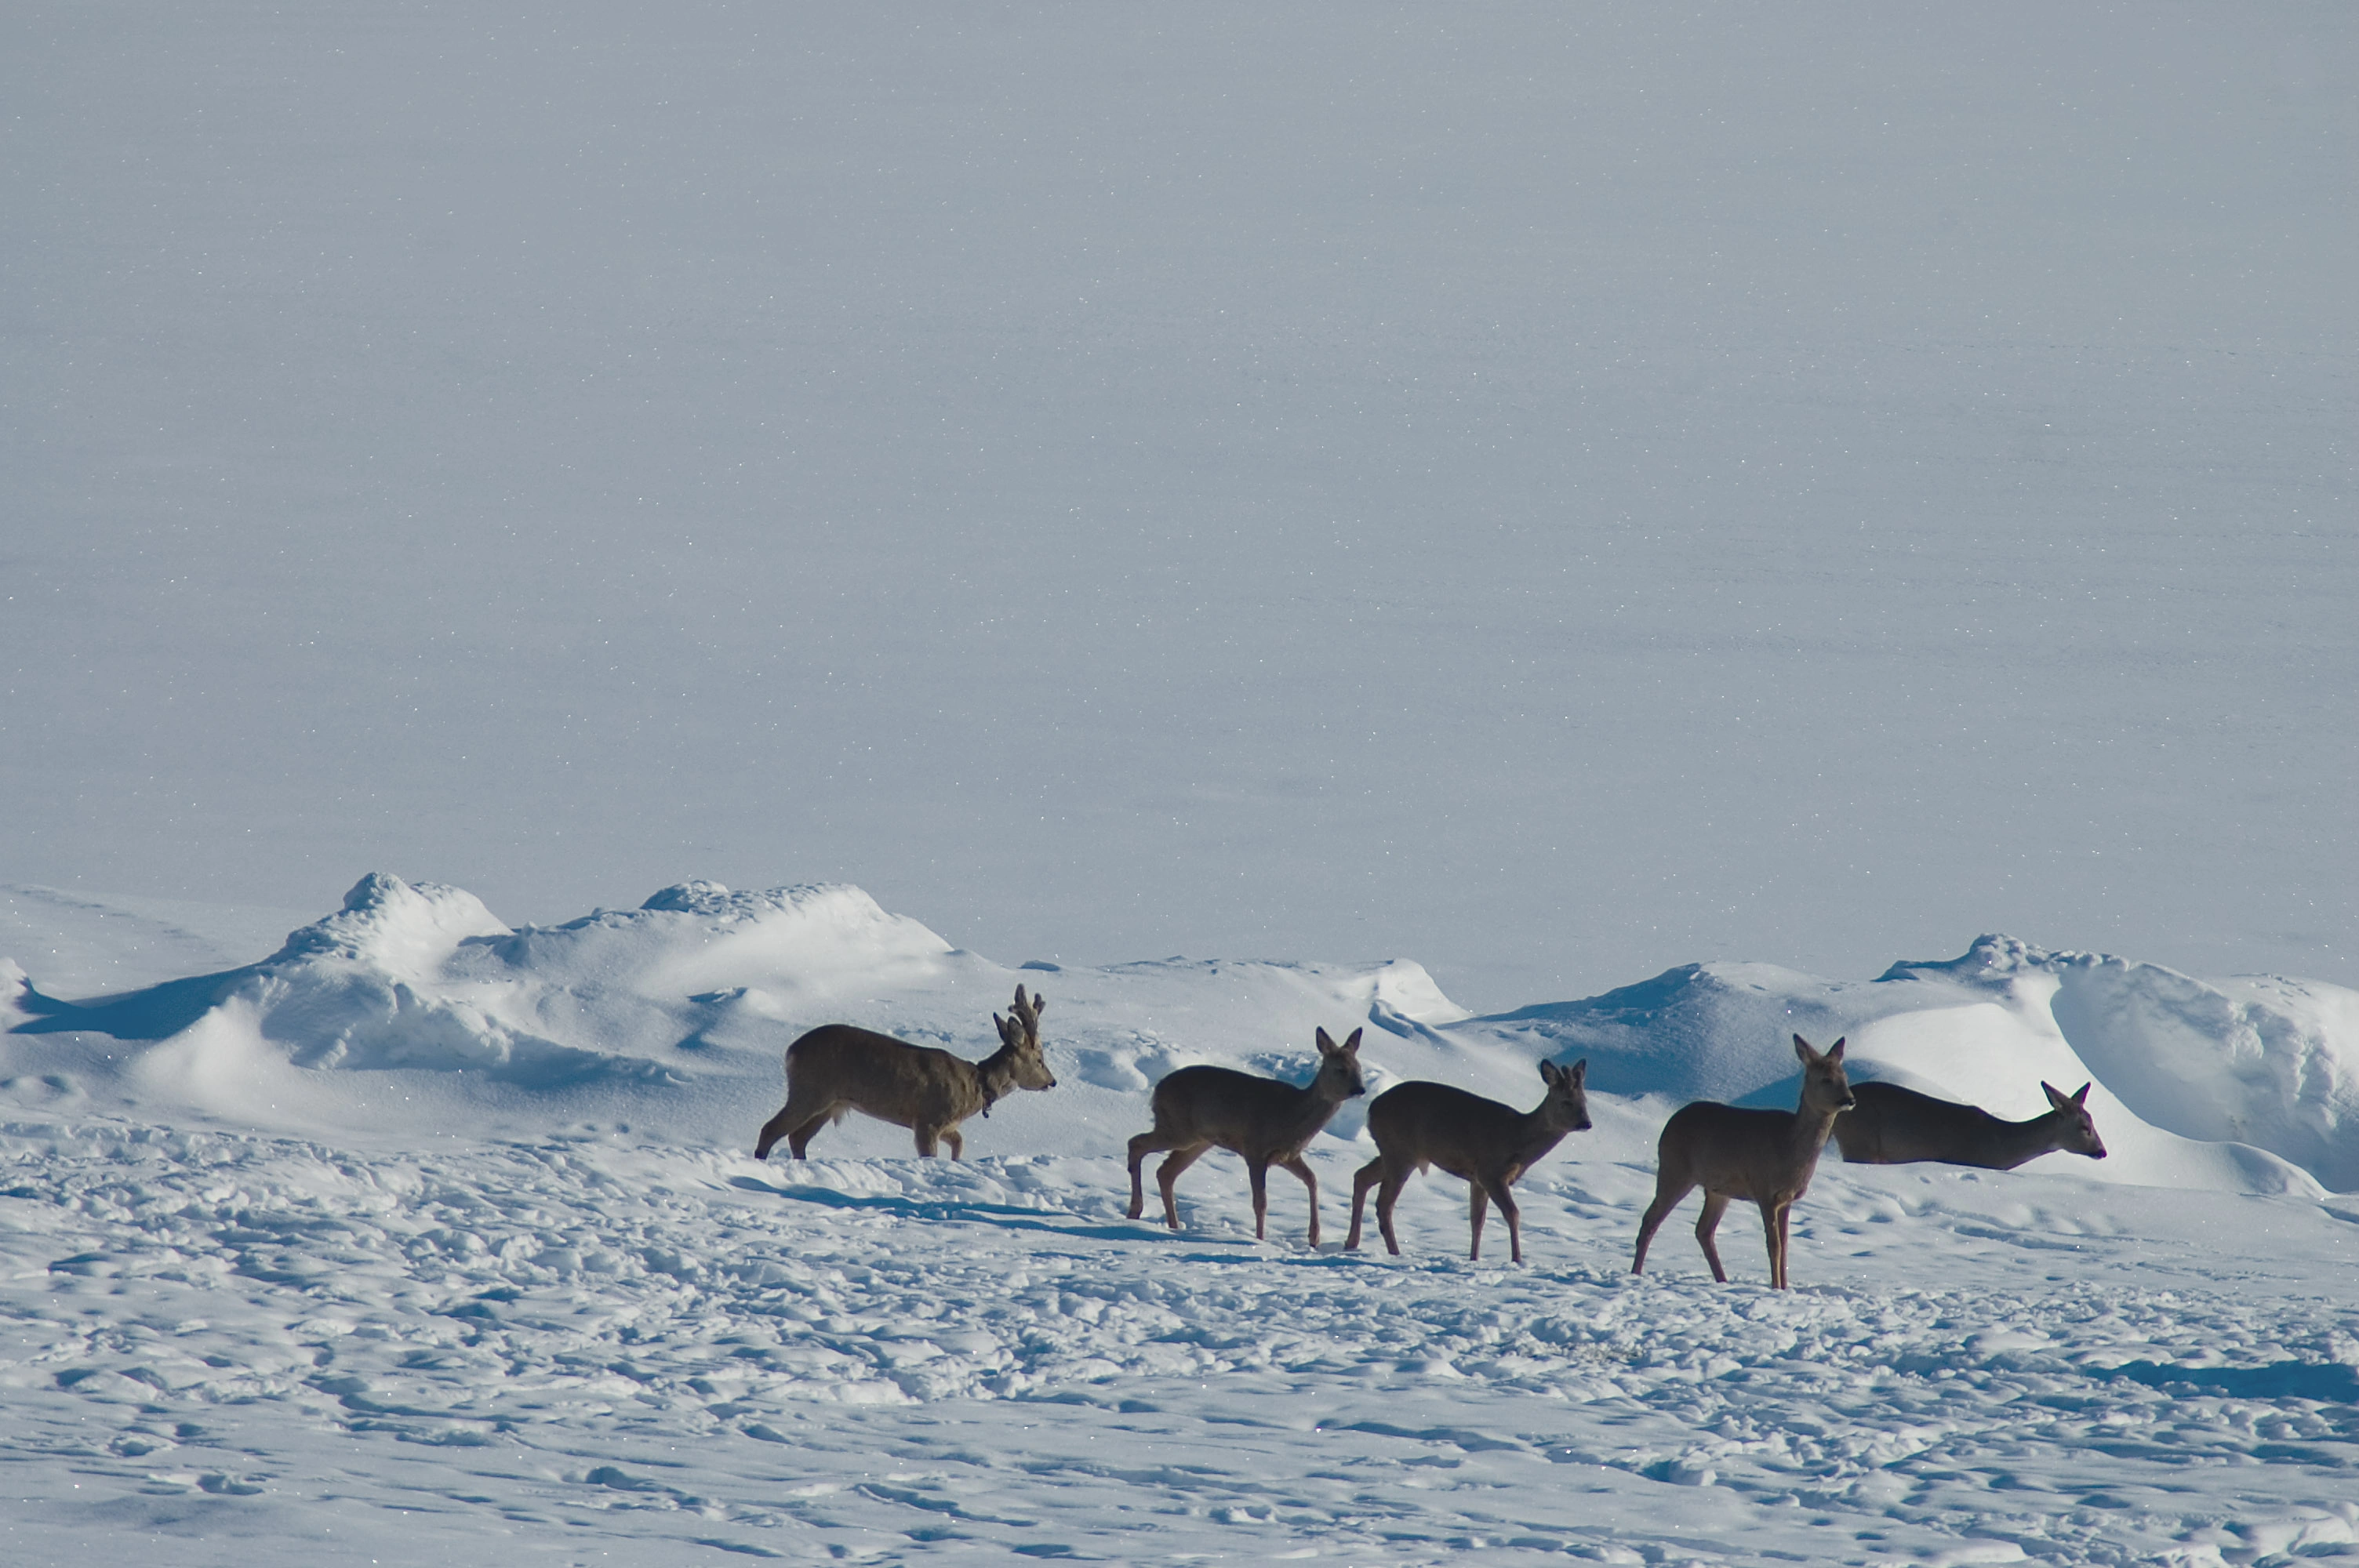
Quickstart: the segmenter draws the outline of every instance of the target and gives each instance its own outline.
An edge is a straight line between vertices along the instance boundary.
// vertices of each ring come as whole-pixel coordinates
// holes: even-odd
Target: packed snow
[[[511,927],[463,891],[375,874],[263,959],[91,996],[74,979],[117,971],[89,935],[50,944],[66,974],[7,969],[4,1337],[10,1563],[85,1562],[96,1541],[182,1563],[473,1560],[510,1548],[559,1561],[1313,1558],[1348,1562],[2278,1562],[2359,1550],[2359,1322],[2348,1306],[2359,1202],[2345,1195],[2353,992],[2289,979],[2213,984],[2148,966],[1984,936],[1962,957],[1845,983],[1746,963],[1692,966],[1587,1000],[1471,1016],[1416,966],[1170,958],[1098,968],[1007,964],[961,949],[847,885],[745,893],[695,881],[560,925]],[[1466,1261],[1462,1184],[1429,1175],[1402,1197],[1403,1258],[1338,1248],[1352,1173],[1373,1152],[1355,1100],[1314,1144],[1329,1241],[1305,1249],[1300,1190],[1274,1183],[1270,1242],[1255,1244],[1240,1165],[1214,1155],[1181,1185],[1182,1230],[1127,1219],[1123,1150],[1160,1074],[1201,1060],[1302,1078],[1314,1029],[1362,1028],[1371,1092],[1418,1076],[1534,1104],[1540,1060],[1587,1060],[1594,1120],[1522,1181],[1527,1264]],[[1849,1036],[1853,1068],[2027,1116],[2040,1082],[2089,1081],[2110,1161],[2051,1154],[2016,1173],[1824,1163],[1795,1221],[1792,1292],[1772,1294],[1749,1212],[1722,1227],[1734,1282],[1714,1287],[1677,1215],[1639,1280],[1625,1271],[1663,1115],[1691,1096],[1791,1102],[1790,1033]],[[806,1026],[848,1020],[980,1058],[1017,983],[1039,990],[1056,1090],[1012,1097],[967,1127],[968,1161],[917,1160],[906,1131],[856,1115],[820,1134],[808,1162],[751,1161],[751,1136],[782,1098],[782,1047]],[[112,910],[125,949],[156,952],[159,914]],[[27,924],[55,898],[18,888],[9,908]],[[2225,1102],[2248,1142],[2208,1138]],[[2166,1075],[2173,1096],[2119,1092]]]

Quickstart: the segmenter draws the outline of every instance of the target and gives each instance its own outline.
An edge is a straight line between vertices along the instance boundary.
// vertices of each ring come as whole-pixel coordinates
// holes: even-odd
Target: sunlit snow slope
[[[742,1147],[779,1095],[782,1047],[804,1028],[844,1017],[977,1056],[988,1054],[989,1015],[1024,980],[1050,999],[1044,1033],[1066,1083],[1053,1097],[1020,1096],[997,1108],[979,1151],[1108,1156],[1144,1124],[1145,1090],[1170,1068],[1197,1060],[1296,1071],[1315,1028],[1366,1027],[1372,1083],[1438,1077],[1512,1100],[1534,1098],[1538,1060],[1592,1058],[1591,1089],[1614,1107],[1597,1140],[1641,1158],[1665,1104],[1695,1098],[1791,1103],[1789,1034],[1850,1039],[1854,1069],[2022,1118],[2042,1109],[2041,1081],[2071,1089],[2085,1080],[2114,1158],[2084,1173],[2148,1184],[2288,1194],[2359,1188],[2359,995],[2334,986],[2275,979],[2210,984],[2163,968],[1986,936],[1952,962],[1898,964],[1872,982],[1828,981],[1758,964],[1691,965],[1599,997],[1471,1018],[1413,962],[1338,965],[1174,958],[1093,969],[1012,968],[951,946],[852,886],[806,886],[750,894],[694,881],[558,926],[512,930],[464,891],[372,873],[330,914],[257,963],[102,998],[54,999],[32,978],[14,982],[11,1091],[136,1113],[299,1130],[530,1132],[575,1119],[625,1119],[681,1145]],[[900,1134],[858,1124],[824,1135],[833,1150],[894,1150]],[[1349,1107],[1328,1136],[1359,1137],[1360,1108]]]

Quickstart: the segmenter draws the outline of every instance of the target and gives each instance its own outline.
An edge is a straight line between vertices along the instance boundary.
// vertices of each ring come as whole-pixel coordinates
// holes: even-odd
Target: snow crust
[[[1961,957],[1839,982],[1757,964],[1698,964],[1587,1000],[1470,1016],[1416,964],[1167,958],[1097,968],[994,963],[838,884],[745,892],[693,881],[560,925],[509,927],[462,890],[376,873],[254,964],[70,1001],[0,959],[0,1379],[15,1419],[0,1442],[18,1498],[0,1530],[10,1563],[82,1562],[93,1540],[165,1539],[180,1563],[296,1563],[364,1537],[382,1561],[419,1562],[563,1541],[621,1561],[1272,1557],[1309,1552],[1358,1562],[2288,1562],[2358,1545],[2359,1348],[2344,1288],[2359,1258],[2359,1210],[2320,1184],[2348,1160],[2349,992],[2286,979],[2207,983],[2154,967],[1984,936]],[[1242,1173],[1224,1156],[1190,1172],[1179,1234],[1128,1218],[1121,1153],[1158,1076],[1196,1060],[1304,1075],[1311,1030],[1361,1028],[1373,1093],[1403,1077],[1439,1077],[1523,1105],[1538,1099],[1538,1060],[1588,1056],[1594,1120],[1520,1183],[1529,1267],[1467,1263],[1459,1184],[1422,1176],[1401,1204],[1405,1258],[1303,1249],[1301,1190],[1273,1183],[1273,1241],[1255,1245]],[[1796,1292],[1766,1295],[1741,1212],[1722,1231],[1738,1282],[1712,1286],[1676,1221],[1643,1281],[1624,1271],[1663,1114],[1682,1097],[1790,1098],[1789,1033],[1850,1036],[1857,1067],[2028,1115],[2037,1083],[2088,1076],[2112,1161],[2052,1156],[2014,1173],[1824,1163],[1795,1221]],[[968,1128],[970,1162],[916,1161],[903,1131],[856,1116],[821,1134],[809,1163],[754,1165],[745,1150],[781,1094],[780,1050],[803,1027],[840,1017],[980,1056],[1016,982],[1041,991],[1056,1091],[1016,1096]],[[1367,1141],[1355,1101],[1310,1150],[1331,1238]],[[2223,1103],[2281,1151],[2208,1138],[2197,1113]]]

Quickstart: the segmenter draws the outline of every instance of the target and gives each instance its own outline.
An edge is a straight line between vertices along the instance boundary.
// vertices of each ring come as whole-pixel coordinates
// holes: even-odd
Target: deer
[[[797,1038],[785,1053],[788,1102],[760,1130],[754,1157],[763,1161],[783,1136],[793,1159],[801,1160],[817,1131],[854,1110],[913,1130],[918,1155],[931,1158],[942,1143],[954,1162],[962,1155],[960,1124],[978,1112],[987,1118],[993,1105],[1016,1089],[1042,1091],[1057,1087],[1039,1044],[1038,1022],[1046,999],[1017,986],[1009,1018],[992,1015],[1003,1045],[981,1063],[848,1024],[825,1024]]]
[[[1174,1186],[1180,1174],[1215,1146],[1240,1154],[1246,1162],[1257,1240],[1266,1240],[1266,1173],[1273,1164],[1292,1173],[1307,1186],[1310,1201],[1309,1244],[1315,1249],[1321,1241],[1317,1179],[1301,1154],[1344,1100],[1365,1093],[1357,1054],[1363,1033],[1357,1029],[1339,1046],[1322,1027],[1314,1033],[1320,1059],[1316,1076],[1305,1087],[1213,1065],[1187,1066],[1163,1076],[1152,1093],[1154,1128],[1128,1141],[1128,1164],[1132,1189],[1127,1217],[1139,1219],[1145,1209],[1141,1163],[1152,1152],[1172,1151],[1156,1172],[1169,1227],[1180,1229]]]
[[[1541,1103],[1527,1113],[1448,1085],[1419,1081],[1400,1083],[1371,1101],[1366,1122],[1380,1152],[1355,1174],[1351,1225],[1344,1249],[1356,1250],[1360,1243],[1365,1200],[1372,1186],[1377,1189],[1376,1210],[1380,1232],[1391,1255],[1401,1255],[1394,1226],[1395,1203],[1409,1177],[1433,1166],[1468,1182],[1472,1238],[1469,1260],[1478,1260],[1487,1208],[1495,1203],[1508,1227],[1512,1262],[1521,1263],[1519,1214],[1509,1185],[1571,1132],[1591,1128],[1584,1090],[1586,1058],[1567,1069],[1545,1059],[1538,1065],[1547,1090]]]
[[[1797,1033],[1792,1045],[1805,1070],[1796,1111],[1736,1108],[1710,1101],[1690,1103],[1670,1116],[1659,1137],[1656,1195],[1643,1215],[1631,1272],[1642,1273],[1649,1243],[1664,1218],[1698,1185],[1706,1193],[1695,1233],[1717,1283],[1728,1281],[1713,1238],[1729,1202],[1743,1197],[1759,1205],[1767,1233],[1772,1289],[1788,1289],[1788,1225],[1792,1206],[1805,1192],[1836,1119],[1856,1103],[1843,1064],[1846,1042],[1840,1038],[1822,1054]]]
[[[2085,1105],[2092,1083],[2068,1097],[2043,1080],[2041,1087],[2051,1108],[2049,1112],[2025,1121],[2008,1121],[1974,1106],[1940,1099],[1891,1083],[1869,1082],[1854,1086],[1855,1108],[1837,1120],[1833,1136],[1846,1162],[1887,1163],[1934,1162],[2005,1171],[2052,1152],[2069,1152],[2094,1159],[2108,1157]]]

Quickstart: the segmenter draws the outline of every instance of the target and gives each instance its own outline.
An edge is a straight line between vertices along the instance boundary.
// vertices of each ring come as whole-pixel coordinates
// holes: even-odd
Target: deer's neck
[[[975,1065],[975,1080],[983,1098],[982,1110],[986,1115],[996,1101],[1014,1091],[1016,1052],[1005,1044],[995,1054]]]
[[[1815,1109],[1806,1098],[1798,1108],[1792,1130],[1793,1141],[1797,1152],[1813,1161],[1828,1141],[1840,1109]]]
[[[1297,1088],[1296,1124],[1314,1130],[1329,1120],[1348,1095],[1331,1084],[1323,1076],[1309,1085]]]
[[[1546,1155],[1569,1133],[1569,1129],[1549,1125],[1545,1119],[1546,1102],[1541,1107],[1522,1114],[1510,1140],[1516,1165],[1527,1167]]]
[[[1994,1117],[1986,1130],[1991,1135],[1986,1147],[1993,1162],[1990,1168],[2008,1170],[2061,1147],[2063,1119],[2061,1112],[2051,1111],[2027,1120],[2016,1123]]]

